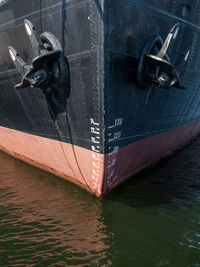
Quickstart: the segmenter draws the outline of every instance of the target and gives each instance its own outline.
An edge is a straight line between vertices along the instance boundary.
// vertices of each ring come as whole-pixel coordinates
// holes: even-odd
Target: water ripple
[[[200,266],[200,215],[199,211],[200,203],[200,139],[174,156],[162,162],[155,168],[150,169],[135,177],[117,189],[102,201],[82,190],[49,174],[38,170],[0,153],[0,266],[43,266],[155,266]]]

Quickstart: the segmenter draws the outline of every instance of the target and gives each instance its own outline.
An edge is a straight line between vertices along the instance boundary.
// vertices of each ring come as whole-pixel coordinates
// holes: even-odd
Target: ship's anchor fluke
[[[8,47],[10,55],[18,70],[21,74],[21,75],[25,75],[23,74],[26,73],[31,67],[31,65],[27,64],[19,55],[15,49],[12,47],[10,46]]]
[[[14,87],[17,89],[20,89],[28,87],[33,87],[31,88],[40,87],[47,87],[51,86],[57,89],[61,89],[66,86],[66,83],[68,80],[69,73],[67,64],[61,46],[59,42],[55,36],[49,32],[45,32],[38,36],[36,30],[34,26],[28,19],[24,20],[25,29],[30,41],[33,52],[33,59],[31,64],[26,63],[19,55],[15,49],[10,46],[8,47],[11,58],[15,65],[18,70],[22,76],[22,81]]]
[[[147,89],[153,84],[154,84],[164,89],[169,89],[173,87],[181,89],[184,89],[180,82],[179,71],[178,73],[179,66],[175,67],[172,63],[169,56],[167,54],[168,49],[172,41],[176,39],[180,28],[180,24],[178,23],[173,26],[168,35],[164,43],[159,35],[154,35],[150,38],[149,38],[144,47],[139,61],[137,73],[137,80],[138,84],[141,89]],[[185,64],[189,56],[190,50],[188,50],[185,55],[183,60],[182,60],[181,64]]]

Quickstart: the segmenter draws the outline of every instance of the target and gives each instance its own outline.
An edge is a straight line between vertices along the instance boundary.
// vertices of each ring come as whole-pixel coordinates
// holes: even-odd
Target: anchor
[[[15,49],[10,46],[8,47],[10,55],[16,67],[22,76],[21,82],[15,86],[16,89],[20,89],[28,87],[33,87],[31,88],[46,86],[52,86],[60,89],[64,86],[67,79],[68,73],[68,69],[66,65],[66,61],[59,42],[55,36],[49,32],[45,32],[40,35],[40,39],[37,35],[36,30],[34,26],[28,19],[24,20],[25,28],[31,44],[33,52],[33,59],[31,64],[26,63],[19,55]]]
[[[66,99],[69,95],[70,87],[70,79],[69,66],[66,58],[63,53],[61,45],[57,38],[50,32],[45,32],[38,36],[36,30],[34,26],[29,20],[25,19],[24,21],[25,29],[30,41],[33,53],[33,59],[30,64],[24,61],[20,56],[16,50],[10,45],[8,48],[11,58],[22,77],[21,82],[14,87],[18,90],[29,87],[34,88],[40,88],[44,94],[48,104],[49,110],[53,120],[55,120],[58,114],[66,111]]]
[[[172,41],[176,39],[180,28],[180,24],[178,23],[173,26],[164,42],[160,36],[156,34],[149,38],[144,47],[141,54],[138,66],[137,73],[137,82],[140,88],[144,90],[147,89],[154,84],[161,88],[169,90],[173,87],[180,89],[185,89],[183,85],[181,85],[179,72],[177,70],[180,66],[175,67],[172,63],[167,53],[169,47]],[[190,54],[190,50],[188,50],[185,55],[183,62],[180,64],[186,63]]]

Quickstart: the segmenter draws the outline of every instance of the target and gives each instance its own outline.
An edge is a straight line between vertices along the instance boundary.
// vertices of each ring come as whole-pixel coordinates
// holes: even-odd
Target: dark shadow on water
[[[147,170],[120,186],[105,198],[101,200],[72,184],[48,173],[39,170],[0,152],[0,209],[1,213],[0,228],[0,265],[5,266],[139,266],[161,266],[162,259],[173,262],[175,267],[185,263],[198,263],[199,247],[199,225],[200,173],[200,138],[191,145],[162,162],[155,167]]]
[[[158,205],[162,203],[168,203],[178,198],[187,199],[195,198],[200,196],[200,139],[198,139],[188,146],[168,157],[151,167],[130,178],[128,181],[119,186],[104,199],[109,200],[115,200],[131,206],[143,206]]]

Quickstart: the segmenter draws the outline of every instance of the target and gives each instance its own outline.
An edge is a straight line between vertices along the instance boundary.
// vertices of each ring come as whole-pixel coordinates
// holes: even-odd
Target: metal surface
[[[0,23],[1,56],[0,54],[0,77],[1,83],[0,100],[1,104],[0,113],[0,125],[6,127],[15,129],[25,132],[59,140],[91,149],[91,130],[90,119],[100,124],[101,130],[103,129],[103,92],[102,88],[103,80],[103,66],[100,61],[103,56],[103,44],[101,26],[101,18],[95,2],[78,0],[72,1],[22,1],[9,0],[7,4],[1,7],[0,12],[1,19]],[[33,51],[25,32],[23,23],[25,18],[29,20],[36,26],[39,35],[45,31],[50,32],[56,36],[61,44],[64,54],[68,61],[70,75],[69,88],[64,95],[58,96],[66,107],[61,109],[55,123],[48,109],[48,104],[44,95],[37,87],[33,90],[28,89],[18,92],[14,91],[14,86],[21,80],[20,76],[14,66],[7,50],[8,46],[11,45],[16,48],[21,57],[27,62],[30,62],[37,52]],[[103,152],[103,132],[102,134],[101,143],[98,150]]]
[[[159,1],[153,1],[160,9],[156,8],[150,4],[152,1],[116,1],[112,0],[107,5],[107,31],[105,47],[105,51],[107,67],[106,72],[105,96],[106,122],[107,135],[111,133],[108,128],[116,118],[123,118],[123,125],[120,138],[111,142],[113,146],[117,145],[121,147],[139,140],[164,132],[182,125],[195,119],[200,116],[200,93],[199,89],[200,79],[199,50],[200,30],[198,26],[180,18],[177,13],[172,15],[164,10],[165,3],[162,10]],[[168,54],[171,55],[171,60],[172,64],[178,65],[183,58],[188,48],[191,48],[186,64],[183,64],[180,70],[180,78],[186,90],[179,90],[175,88],[169,91],[161,90],[157,86],[153,86],[147,91],[141,91],[136,84],[137,68],[137,64],[146,41],[151,35],[156,34],[160,35],[164,41],[169,31],[169,28],[177,23],[180,23],[179,37],[168,50]],[[200,4],[196,1],[192,9],[193,13],[195,6]],[[196,17],[198,12],[196,8]],[[167,1],[169,5],[171,1]]]

